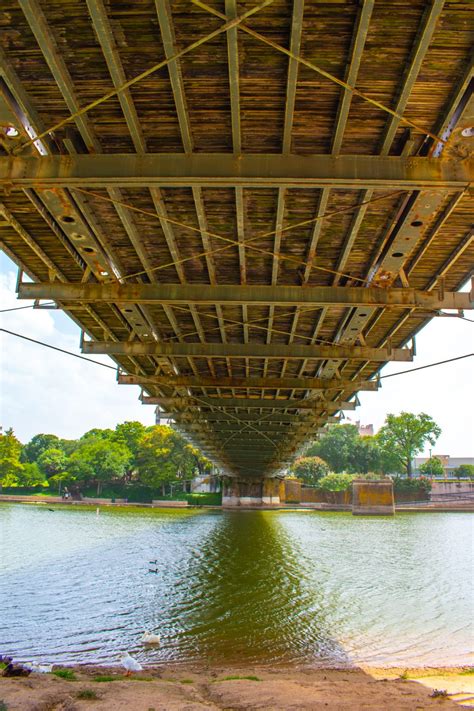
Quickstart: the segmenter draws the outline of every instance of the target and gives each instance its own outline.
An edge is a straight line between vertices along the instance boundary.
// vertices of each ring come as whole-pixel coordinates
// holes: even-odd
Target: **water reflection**
[[[0,509],[0,584],[1,614],[0,653],[11,653],[19,660],[33,659],[57,662],[117,663],[119,653],[127,648],[144,663],[208,661],[223,664],[277,663],[342,664],[350,660],[361,663],[407,665],[469,663],[468,649],[472,634],[472,517],[468,514],[435,514],[399,515],[393,519],[356,518],[343,514],[256,512],[112,510],[61,509],[1,504]],[[144,649],[138,641],[145,628],[161,633],[162,643],[158,649]],[[149,561],[157,559],[158,574],[149,574]]]
[[[349,661],[343,650],[330,633],[331,610],[337,605],[336,596],[325,595],[323,586],[306,578],[303,553],[289,537],[274,514],[265,512],[226,512],[203,543],[199,557],[189,571],[190,575],[177,582],[176,593],[179,599],[174,611],[183,626],[182,642],[187,648],[187,652],[212,661],[229,663],[265,661],[271,663],[316,660],[322,664],[342,663]]]

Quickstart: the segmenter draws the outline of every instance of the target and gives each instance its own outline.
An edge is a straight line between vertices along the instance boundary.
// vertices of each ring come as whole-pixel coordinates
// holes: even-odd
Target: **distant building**
[[[433,458],[438,458],[441,462],[445,471],[445,478],[452,478],[455,476],[454,472],[461,464],[469,464],[474,465],[474,457],[452,457],[448,455],[440,454],[432,454]],[[415,457],[413,464],[414,473],[417,477],[420,473],[420,466],[429,460],[429,457]]]
[[[358,428],[358,432],[360,436],[373,436],[374,434],[374,428],[373,424],[363,425],[358,420],[355,424]]]

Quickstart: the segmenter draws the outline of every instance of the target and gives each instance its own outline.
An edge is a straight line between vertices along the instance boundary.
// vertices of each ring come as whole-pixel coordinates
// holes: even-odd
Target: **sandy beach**
[[[470,670],[456,668],[403,670],[399,669],[301,670],[279,669],[215,669],[191,667],[149,668],[128,678],[123,676],[120,669],[99,667],[71,667],[74,678],[70,680],[51,674],[33,674],[24,678],[0,678],[0,708],[10,711],[71,711],[96,708],[102,711],[114,711],[125,709],[132,711],[197,711],[201,709],[220,709],[228,711],[244,709],[284,710],[293,709],[323,709],[327,711],[363,710],[414,711],[437,708],[454,709],[474,704],[474,676]],[[434,689],[447,692],[448,696],[433,696]]]

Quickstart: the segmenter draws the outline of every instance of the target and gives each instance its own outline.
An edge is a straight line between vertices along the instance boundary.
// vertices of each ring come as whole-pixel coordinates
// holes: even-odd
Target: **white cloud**
[[[4,430],[11,426],[21,441],[26,442],[35,434],[41,432],[50,432],[65,438],[76,438],[92,427],[114,427],[119,422],[126,420],[138,420],[147,425],[154,424],[153,407],[142,406],[138,400],[138,387],[118,386],[113,371],[2,333],[0,355],[2,368],[1,391],[1,420]],[[79,354],[79,329],[64,315],[56,312],[31,309],[1,314],[1,327]],[[8,271],[0,276],[0,303],[4,309],[26,305],[31,302],[17,300],[15,294],[15,273]],[[97,356],[93,359],[112,365],[111,360],[106,357]]]

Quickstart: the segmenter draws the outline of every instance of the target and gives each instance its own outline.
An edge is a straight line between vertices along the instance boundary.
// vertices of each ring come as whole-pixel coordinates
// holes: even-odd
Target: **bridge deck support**
[[[262,481],[258,480],[232,479],[224,484],[222,502],[223,507],[249,506],[280,505],[280,480],[273,478],[267,478]]]
[[[394,506],[394,501],[393,486],[392,479],[383,479],[370,481],[361,479],[353,481],[353,496],[352,511],[353,515],[394,515],[395,511]]]

